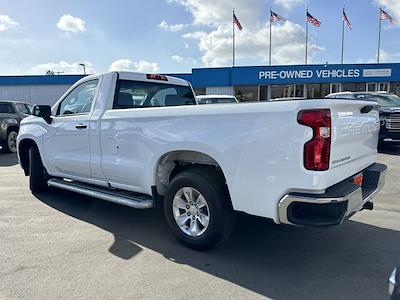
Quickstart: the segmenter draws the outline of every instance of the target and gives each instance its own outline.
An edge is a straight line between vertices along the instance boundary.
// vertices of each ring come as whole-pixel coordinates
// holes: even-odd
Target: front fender
[[[17,148],[18,158],[20,162],[20,146],[22,141],[27,140],[31,140],[37,145],[43,164],[47,170],[47,165],[46,158],[44,154],[43,142],[43,138],[45,133],[44,129],[39,122],[37,123],[28,123],[24,124],[24,122],[22,122],[20,128],[17,139]]]
[[[11,127],[19,127],[19,124],[17,119],[13,118],[6,118],[2,120],[0,124],[0,140],[6,140],[7,138],[8,129]]]

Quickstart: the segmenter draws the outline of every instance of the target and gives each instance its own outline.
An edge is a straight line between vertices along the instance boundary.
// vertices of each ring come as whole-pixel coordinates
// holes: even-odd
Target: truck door
[[[98,79],[84,82],[71,91],[59,104],[56,114],[53,118],[53,122],[47,127],[47,133],[44,138],[44,149],[47,163],[52,175],[74,179],[75,177],[88,179],[91,175],[90,168],[89,122],[92,105],[96,94],[98,83]]]

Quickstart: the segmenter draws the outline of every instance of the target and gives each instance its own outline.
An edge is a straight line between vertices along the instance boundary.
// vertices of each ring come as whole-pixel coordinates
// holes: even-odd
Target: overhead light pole
[[[83,70],[85,76],[86,74],[86,65],[83,63],[78,64],[83,67]]]

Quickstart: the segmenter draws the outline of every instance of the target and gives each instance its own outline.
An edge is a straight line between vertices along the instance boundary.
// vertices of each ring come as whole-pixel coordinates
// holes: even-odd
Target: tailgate
[[[347,174],[350,176],[368,166],[376,161],[378,138],[379,140],[379,104],[374,102],[366,101],[337,100],[332,103],[331,113],[332,123],[332,134],[331,157],[330,165],[332,169],[352,170],[353,174]]]

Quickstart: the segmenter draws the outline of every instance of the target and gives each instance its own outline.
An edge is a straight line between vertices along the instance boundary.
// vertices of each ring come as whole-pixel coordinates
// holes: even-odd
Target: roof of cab
[[[168,84],[184,86],[190,86],[190,83],[185,80],[178,78],[164,75],[160,74],[146,73],[133,72],[123,71],[110,71],[112,72],[94,74],[88,75],[82,78],[73,84],[73,85],[70,89],[75,87],[85,82],[98,79],[102,76],[113,75],[118,73],[119,79],[126,80],[138,81],[151,82],[155,82],[163,84]],[[159,75],[163,76],[167,78],[167,80],[149,79],[147,77],[148,74],[155,75]]]
[[[231,95],[196,95],[197,98],[201,98],[205,99],[210,98],[235,98],[235,96]]]
[[[27,103],[22,101],[6,100],[0,100],[0,103],[7,103],[22,104],[29,104]]]
[[[122,72],[118,71],[119,72],[114,72],[119,74],[120,79],[126,79],[142,81],[155,82],[167,84],[171,84],[185,86],[189,86],[189,84],[186,80],[179,78],[171,76],[163,75],[164,74],[144,73],[133,72],[121,71]],[[160,75],[166,78],[168,79],[166,80],[154,79],[149,79],[148,80],[147,75]]]

